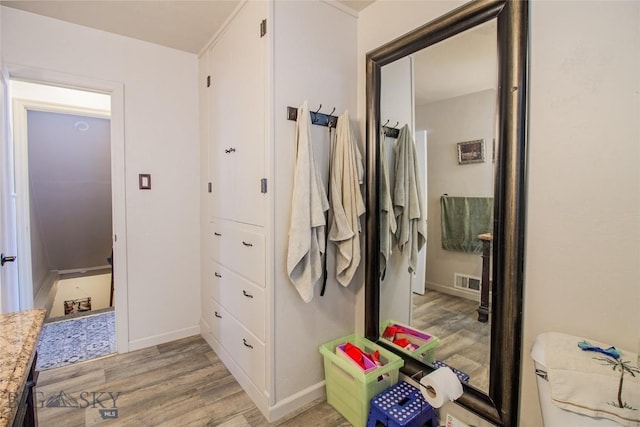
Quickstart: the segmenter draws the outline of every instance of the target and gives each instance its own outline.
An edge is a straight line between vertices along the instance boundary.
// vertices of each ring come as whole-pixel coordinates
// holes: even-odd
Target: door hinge
[[[261,181],[261,193],[267,193],[267,178],[262,178]]]
[[[211,75],[207,76],[207,80],[206,81],[207,87],[210,87],[211,83],[211,76],[209,76]]]
[[[263,19],[260,24],[260,37],[264,37],[266,35],[267,31],[267,20],[265,19]]]
[[[208,182],[208,193],[212,193],[212,183],[210,182]]]

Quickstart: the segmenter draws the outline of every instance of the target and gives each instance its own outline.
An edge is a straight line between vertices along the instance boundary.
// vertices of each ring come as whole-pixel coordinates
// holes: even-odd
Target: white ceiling
[[[194,1],[188,0],[166,1],[147,0],[143,1],[120,1],[116,0],[76,1],[53,0],[42,1],[20,0],[2,0],[0,4],[18,9],[109,32],[126,36],[193,53],[199,53],[214,34],[218,31],[235,8],[240,4],[242,0],[204,0]],[[341,3],[357,11],[361,10],[373,2],[373,0],[342,0]]]

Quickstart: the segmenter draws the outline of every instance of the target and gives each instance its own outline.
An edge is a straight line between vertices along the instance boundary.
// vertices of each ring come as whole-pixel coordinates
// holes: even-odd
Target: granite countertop
[[[0,427],[12,424],[17,408],[15,401],[21,397],[35,353],[36,346],[46,313],[44,309],[36,309],[3,314],[0,315]]]

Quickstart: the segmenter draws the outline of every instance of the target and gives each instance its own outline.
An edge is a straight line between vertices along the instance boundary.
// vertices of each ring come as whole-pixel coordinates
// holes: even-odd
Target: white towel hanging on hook
[[[329,239],[337,246],[336,257],[336,277],[339,283],[344,286],[349,286],[361,260],[360,241],[359,236],[361,229],[359,217],[366,211],[360,188],[360,180],[359,171],[363,170],[361,157],[354,134],[350,126],[349,112],[345,111],[338,119],[336,130],[336,140],[331,157],[331,168],[330,179],[331,185],[330,202],[332,217],[329,233]]]
[[[309,111],[306,100],[298,110],[296,124],[296,134],[297,154],[295,168],[287,260],[287,271],[290,279],[305,302],[310,302],[314,294],[314,287],[323,274],[322,256],[325,251],[325,231],[326,223],[324,213],[329,207],[325,189],[316,167],[311,140],[311,127]]]

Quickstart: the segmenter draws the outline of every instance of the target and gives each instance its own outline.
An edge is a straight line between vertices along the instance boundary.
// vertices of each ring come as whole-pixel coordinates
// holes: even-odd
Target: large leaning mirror
[[[367,54],[367,254],[381,254],[366,258],[365,335],[405,358],[405,374],[429,373],[440,361],[468,375],[464,394],[457,402],[498,425],[516,425],[518,409],[524,230],[524,211],[527,6],[526,1],[473,1]],[[411,327],[424,333],[423,341],[415,340],[402,350],[390,342],[388,326]],[[419,207],[420,215],[399,215],[402,198]],[[407,141],[415,146],[414,161],[402,162],[400,152]],[[419,196],[412,202],[405,194],[418,192]]]

